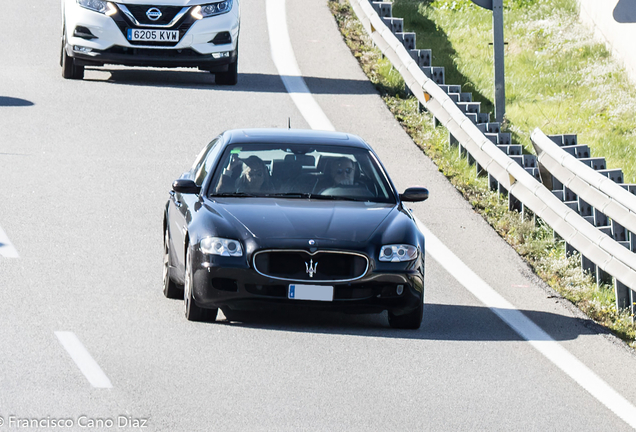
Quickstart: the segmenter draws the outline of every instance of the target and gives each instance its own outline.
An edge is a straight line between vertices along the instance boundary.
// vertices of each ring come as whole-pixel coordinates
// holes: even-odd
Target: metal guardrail
[[[375,44],[401,75],[410,91],[435,118],[437,123],[445,126],[453,138],[470,156],[508,195],[511,203],[518,201],[543,220],[570,245],[631,291],[630,300],[636,289],[636,255],[618,242],[598,229],[557,197],[522,166],[519,159],[515,160],[504,152],[469,118],[437,83],[429,68],[427,76],[422,68],[407,49],[414,51],[414,38],[405,38],[400,18],[380,17],[368,0],[350,0],[350,4],[367,32]],[[532,135],[547,151],[541,151],[539,156],[543,167],[556,170],[554,175],[575,189],[590,195],[588,199],[608,214],[612,214],[631,230],[633,213],[636,208],[629,197],[610,184],[597,178],[584,181],[591,174],[582,168],[584,176],[576,177],[560,170],[571,169],[571,159],[553,153],[553,149],[543,138],[539,130]],[[374,2],[380,13],[391,8]],[[399,38],[394,33],[394,20],[400,20],[397,27]],[[595,191],[590,191],[590,186],[595,186]],[[603,192],[610,192],[602,196],[598,194]]]
[[[601,233],[611,238],[628,251],[636,252],[636,189],[636,185],[623,184],[622,170],[618,169],[609,170],[605,168],[605,158],[592,158],[587,145],[576,145],[576,135],[555,136],[549,137],[536,128],[530,136],[538,157],[539,167],[544,185],[555,194],[559,195],[564,203],[580,214]],[[631,306],[633,312],[635,307],[636,293],[621,282],[624,276],[607,272],[595,264],[598,260],[581,253],[582,268],[595,274],[597,281],[610,283],[613,274],[617,307],[621,308]],[[621,250],[621,254],[633,267],[636,255]],[[567,245],[566,250],[572,249]]]
[[[538,161],[550,174],[554,176],[566,187],[572,191],[586,202],[620,224],[632,233],[636,233],[636,197],[611,179],[598,173],[597,171],[582,163],[555,143],[539,129],[535,129],[531,135],[531,139],[538,156]]]

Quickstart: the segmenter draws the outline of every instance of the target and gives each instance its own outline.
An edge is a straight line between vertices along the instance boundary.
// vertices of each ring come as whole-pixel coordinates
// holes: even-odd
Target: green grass
[[[330,2],[331,9],[347,44],[369,78],[375,85],[390,110],[413,139],[471,204],[493,227],[531,266],[538,276],[562,296],[576,305],[593,320],[609,328],[618,336],[635,347],[636,331],[629,312],[616,310],[613,287],[603,285],[598,287],[589,274],[581,273],[579,255],[566,257],[563,242],[555,238],[551,229],[544,224],[522,219],[518,213],[508,211],[507,199],[489,190],[486,178],[476,176],[474,167],[458,154],[457,148],[448,145],[448,133],[443,127],[434,127],[431,116],[417,112],[417,100],[405,96],[403,80],[370,41],[346,0]],[[590,117],[583,117],[589,108],[584,103],[570,104],[573,100],[584,97],[578,90],[584,81],[597,82],[581,72],[589,67],[580,64],[591,59],[607,64],[606,69],[614,72],[604,79],[616,80],[618,87],[629,90],[623,73],[611,63],[606,50],[595,44],[586,35],[589,44],[579,43],[583,38],[582,30],[577,27],[576,57],[571,55],[568,39],[561,35],[555,39],[554,29],[545,22],[557,20],[563,32],[576,27],[567,23],[576,19],[572,0],[555,0],[536,2],[532,0],[517,0],[504,3],[520,10],[506,11],[508,50],[507,66],[513,57],[526,66],[507,67],[507,89],[515,88],[507,94],[508,114],[503,126],[514,134],[517,143],[529,144],[529,132],[538,125],[547,134],[572,133],[579,124],[585,126],[586,137],[602,136],[601,141],[619,136],[632,146],[624,150],[615,149],[605,154],[595,147],[593,156],[606,155],[609,167],[613,156],[625,168],[626,160],[617,155],[633,152],[630,124],[635,122],[626,115],[621,117],[620,125],[598,130],[590,126]],[[489,12],[475,6],[468,0],[421,2],[409,0],[395,0],[393,16],[405,17],[405,31],[417,31],[417,47],[433,49],[433,65],[445,67],[447,84],[462,84],[462,91],[472,91],[474,100],[482,101],[482,112],[492,108],[492,48],[488,46],[491,18]],[[587,100],[606,100],[614,114],[620,111],[616,102],[598,93],[602,90],[590,84]],[[523,18],[529,22],[530,32],[523,37],[523,29],[513,30]],[[545,57],[549,59],[555,72],[542,72]],[[542,56],[546,46],[568,48],[562,55],[557,48]],[[627,92],[619,97],[630,102],[633,96]],[[592,144],[583,140],[579,129],[579,143]],[[550,76],[559,82],[556,86],[550,83]],[[556,70],[569,72],[557,75]]]
[[[627,75],[613,60],[604,45],[594,42],[591,33],[578,22],[576,0],[506,0],[504,4],[505,70],[506,88],[506,126],[517,142],[530,149],[530,133],[537,127],[547,134],[577,134],[579,144],[589,144],[593,157],[606,157],[608,168],[622,168],[626,182],[636,183],[636,90],[628,81]],[[463,91],[472,91],[474,100],[482,102],[482,112],[493,112],[494,97],[492,39],[492,12],[477,6],[469,0],[440,0],[432,1],[394,0],[393,16],[404,17],[404,31],[416,31],[418,48],[431,48],[433,52],[433,66],[445,66],[447,84],[462,84]]]

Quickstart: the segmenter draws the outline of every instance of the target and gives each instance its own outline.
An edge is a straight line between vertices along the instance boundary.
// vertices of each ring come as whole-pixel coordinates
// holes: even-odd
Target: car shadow
[[[352,315],[314,310],[274,311],[231,311],[228,318],[221,317],[219,311],[219,321],[211,324],[235,326],[275,331],[334,334],[405,339],[462,341],[520,341],[524,340],[487,307],[435,304],[426,303],[424,310],[424,316],[421,328],[417,330],[397,330],[389,327],[386,313],[370,315]],[[523,310],[523,314],[556,340],[573,340],[582,335],[609,334],[608,330],[588,319],[568,317],[562,315],[537,311]]]
[[[32,102],[24,99],[4,96],[0,96],[0,107],[17,107],[32,106],[35,104]]]
[[[97,68],[86,70],[92,70],[111,73],[109,78],[104,81],[111,84],[207,90],[270,93],[288,93],[280,76],[276,74],[252,73],[239,73],[238,85],[232,86],[216,85],[213,74],[206,72],[194,70],[188,71],[179,70],[119,69]],[[368,80],[360,80],[314,77],[302,77],[313,94],[378,94],[375,88]],[[90,78],[83,78],[87,81],[102,82],[105,80]]]
[[[613,11],[613,16],[614,20],[618,23],[636,23],[636,0],[619,0]]]

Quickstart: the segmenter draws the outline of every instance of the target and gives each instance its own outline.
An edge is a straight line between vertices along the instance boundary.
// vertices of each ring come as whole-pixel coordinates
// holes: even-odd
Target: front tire
[[[184,295],[184,310],[186,319],[190,321],[215,321],[218,312],[218,308],[210,309],[202,308],[197,305],[196,304],[193,298],[193,274],[190,251],[188,249],[186,256],[185,280],[183,297]]]
[[[168,231],[166,228],[164,238],[164,248],[163,271],[163,293],[166,298],[175,299],[183,298],[183,289],[172,280],[170,274],[170,260],[169,237]]]
[[[414,311],[404,315],[396,315],[388,311],[388,321],[390,326],[395,329],[411,329],[415,330],[420,328],[423,316],[423,302],[421,299],[419,305]]]
[[[83,79],[84,75],[84,66],[76,65],[75,59],[67,55],[66,48],[66,34],[64,29],[63,34],[61,52],[61,58],[62,74],[63,78],[68,79],[74,79],[79,80]]]
[[[228,65],[228,72],[219,72],[215,74],[215,83],[219,85],[236,85],[238,81],[238,54],[236,60]]]

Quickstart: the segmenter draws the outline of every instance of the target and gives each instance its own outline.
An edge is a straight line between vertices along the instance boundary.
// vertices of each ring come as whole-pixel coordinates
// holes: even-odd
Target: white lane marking
[[[467,266],[455,255],[431,232],[416,218],[420,230],[424,234],[426,241],[426,252],[442,266],[450,274],[512,329],[599,401],[632,427],[636,429],[636,408],[603,380],[522,313],[500,295]]]
[[[272,58],[287,91],[305,119],[312,129],[334,131],[334,127],[315,100],[309,90],[302,76],[297,63],[288,33],[286,18],[285,0],[267,0],[266,11]]]
[[[6,258],[19,258],[19,255],[17,251],[2,228],[0,226],[0,254]]]
[[[468,267],[416,218],[419,228],[426,237],[426,252],[437,261],[470,292],[490,309],[512,329],[595,398],[632,427],[636,429],[636,408],[591,370],[501,296]],[[286,83],[287,88],[300,111],[313,129],[325,129],[334,130],[331,123],[318,122],[319,126],[314,126],[314,122],[310,121],[312,116],[327,118],[308,90],[302,78],[292,50],[286,25],[285,0],[267,0],[267,16],[272,54],[280,74],[288,74],[292,69],[297,80],[296,84],[307,90],[304,98],[296,98]],[[277,49],[278,43],[283,48]],[[316,115],[319,110],[320,116]],[[297,83],[302,81],[302,85]]]
[[[112,384],[100,367],[73,332],[65,331],[56,331],[55,334],[64,348],[93,387],[100,388],[112,388]]]

